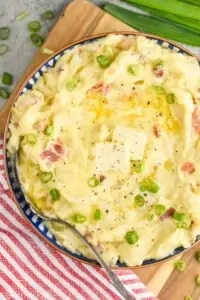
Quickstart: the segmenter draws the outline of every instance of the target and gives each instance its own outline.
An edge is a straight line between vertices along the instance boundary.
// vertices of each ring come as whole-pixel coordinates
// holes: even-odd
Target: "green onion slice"
[[[72,221],[76,223],[84,223],[86,221],[86,217],[83,215],[79,213],[75,213],[72,217]]]
[[[6,85],[11,85],[13,81],[13,77],[10,73],[4,72],[2,78],[2,83]]]
[[[184,260],[180,259],[178,261],[177,259],[174,263],[174,268],[175,268],[180,271],[184,271],[186,267],[186,264]]]
[[[42,51],[42,53],[50,55],[54,53],[54,51],[48,48],[43,48]]]
[[[160,187],[150,178],[146,178],[141,181],[139,186],[140,190],[140,191],[145,192],[145,191],[153,193],[157,193],[159,191]]]
[[[70,92],[73,91],[76,87],[78,82],[76,78],[71,79],[70,81],[68,81],[66,86],[69,92],[70,90]]]
[[[41,25],[39,21],[33,20],[35,21],[30,21],[32,22],[28,23],[28,30],[31,32],[37,32],[41,29]]]
[[[49,20],[53,19],[55,14],[54,13],[53,11],[49,10],[47,11],[42,14],[42,18],[45,20]]]
[[[138,173],[142,173],[144,171],[145,167],[145,163],[142,161],[133,161],[133,167],[135,172]]]
[[[0,56],[6,54],[7,53],[9,49],[7,45],[5,44],[1,44],[0,47]]]
[[[93,217],[94,220],[100,220],[101,218],[101,213],[100,209],[96,209],[94,212]]]
[[[19,21],[25,19],[29,14],[29,12],[28,11],[24,11],[20,13],[16,16],[16,20]]]
[[[56,201],[60,199],[60,195],[59,191],[55,188],[54,188],[49,191],[49,192],[53,201]]]
[[[55,128],[53,124],[48,125],[45,129],[44,133],[46,134],[44,135],[51,136],[54,134],[55,130]]]
[[[134,199],[134,201],[135,205],[139,207],[143,207],[145,202],[145,200],[143,196],[141,195],[136,195]]]
[[[110,66],[111,62],[112,62],[110,58],[104,55],[98,55],[96,59],[100,67],[104,69]]]
[[[100,180],[96,177],[94,176],[90,178],[89,177],[88,184],[90,187],[96,187],[100,184]]]
[[[172,93],[166,95],[166,100],[168,104],[174,104],[176,100],[176,96]]]
[[[137,242],[139,238],[139,237],[136,231],[134,230],[132,231],[128,231],[125,236],[125,241],[126,239],[127,243],[131,245],[137,243]]]
[[[0,40],[7,40],[9,36],[10,32],[10,29],[7,27],[0,27]]]
[[[154,211],[157,216],[161,216],[166,212],[166,208],[165,205],[161,204],[157,204],[156,206],[155,204]]]
[[[53,177],[53,173],[51,172],[41,172],[40,175],[40,179],[43,183],[47,183],[51,181]]]
[[[9,97],[9,93],[4,87],[0,87],[0,97],[4,99],[7,99]]]
[[[32,33],[30,36],[30,38],[33,44],[38,47],[42,47],[40,46],[42,45],[44,41],[42,37],[39,35],[35,33]]]
[[[35,145],[37,142],[37,136],[34,134],[28,134],[27,136],[27,140],[30,145]]]
[[[128,64],[127,70],[129,74],[130,72],[130,74],[135,76],[138,75],[139,71],[139,65],[131,64],[129,66]]]

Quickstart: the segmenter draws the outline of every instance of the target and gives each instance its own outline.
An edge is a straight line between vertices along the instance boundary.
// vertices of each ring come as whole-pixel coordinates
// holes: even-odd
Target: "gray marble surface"
[[[41,14],[45,11],[50,9],[54,10],[57,17],[59,13],[63,8],[65,4],[69,2],[68,0],[4,0],[0,0],[0,26],[9,26],[11,29],[11,33],[10,37],[8,41],[6,41],[9,47],[9,52],[5,55],[0,57],[0,77],[3,71],[11,72],[14,76],[14,82],[11,88],[12,89],[30,62],[35,53],[38,49],[30,42],[29,37],[29,33],[27,29],[27,23],[34,19],[41,20]],[[42,29],[41,33],[43,36],[47,36],[48,32],[56,21],[56,17],[51,21],[41,21],[42,25]],[[29,11],[29,16],[25,19],[21,21],[16,21],[16,15],[24,11]],[[119,0],[109,0],[105,1],[101,0],[92,0],[96,4],[101,5],[106,2],[116,3],[122,5]],[[200,49],[192,49],[195,53],[200,55]],[[0,106],[3,106],[3,101],[0,99]]]

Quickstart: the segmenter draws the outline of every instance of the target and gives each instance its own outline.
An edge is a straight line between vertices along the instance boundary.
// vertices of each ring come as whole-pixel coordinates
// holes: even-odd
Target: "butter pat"
[[[96,169],[99,171],[117,171],[126,172],[129,170],[130,160],[130,150],[128,146],[129,145],[124,145],[116,143],[97,143],[95,146],[95,159]]]
[[[113,136],[113,140],[119,142],[123,143],[128,145],[130,149],[130,159],[135,160],[142,160],[143,158],[145,148],[147,139],[147,137],[145,133],[133,130],[128,128],[129,127],[118,126],[114,131]]]

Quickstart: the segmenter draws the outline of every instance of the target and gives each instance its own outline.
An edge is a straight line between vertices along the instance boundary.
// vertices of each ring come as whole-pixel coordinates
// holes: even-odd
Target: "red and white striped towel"
[[[67,257],[46,243],[29,225],[19,212],[8,188],[3,165],[3,153],[2,149],[3,145],[2,138],[0,138],[0,300],[73,300],[95,300],[99,299],[106,300],[110,300],[121,299],[119,295],[109,281],[103,270],[78,262]],[[156,300],[156,297],[151,293],[131,270],[116,270],[117,274],[130,292],[133,291],[139,296],[138,299],[145,300]]]

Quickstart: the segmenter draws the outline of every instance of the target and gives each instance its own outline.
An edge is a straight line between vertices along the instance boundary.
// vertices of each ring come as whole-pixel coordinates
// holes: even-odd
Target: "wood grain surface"
[[[48,37],[43,47],[56,51],[70,43],[76,40],[96,34],[114,31],[134,31],[130,27],[109,15],[99,8],[85,0],[74,0],[70,5],[66,7],[62,15]],[[198,244],[192,249],[186,252],[183,257],[187,264],[186,271],[183,272],[173,271],[173,260],[153,266],[133,270],[149,288],[157,295],[160,300],[183,300],[185,295],[191,295],[194,300],[200,300],[200,287],[198,288],[195,284],[195,278],[200,272],[200,263],[197,263],[194,258],[195,252],[200,249],[200,244]],[[28,75],[43,61],[49,57],[40,51],[35,57],[27,70],[3,108],[0,112],[0,134],[3,134],[7,117],[18,90]]]

